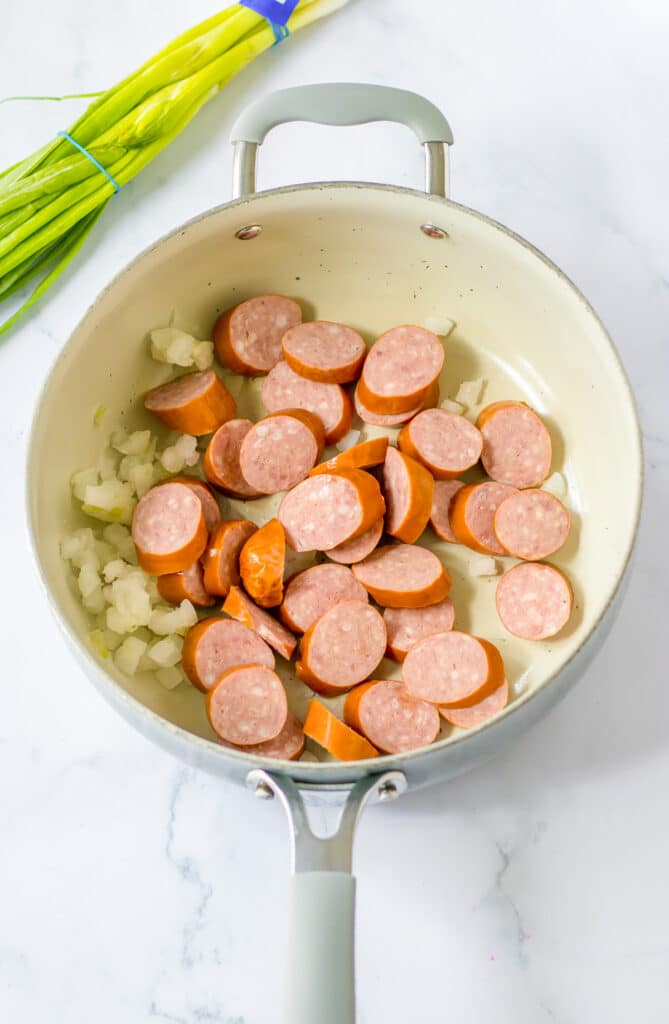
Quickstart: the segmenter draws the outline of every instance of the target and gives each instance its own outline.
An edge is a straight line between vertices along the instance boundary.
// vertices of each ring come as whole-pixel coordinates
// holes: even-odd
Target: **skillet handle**
[[[234,151],[233,176],[233,198],[256,192],[256,165],[257,151],[269,131],[283,123],[301,121],[337,126],[347,126],[380,121],[389,121],[402,124],[413,130],[424,150],[426,165],[426,192],[443,197],[448,194],[448,148],[453,142],[453,136],[447,120],[437,107],[424,97],[410,91],[379,85],[351,83],[320,83],[280,90],[262,97],[246,109],[235,122],[231,134]]]
[[[356,825],[367,802],[375,797],[381,800],[395,798],[406,789],[406,779],[399,770],[365,777],[352,787],[327,792],[317,786],[300,788],[288,777],[255,768],[247,777],[247,784],[261,797],[277,797],[284,807],[290,827],[293,875],[292,879],[289,959],[284,1022],[288,1024],[355,1024],[354,944],[355,880],[351,872],[353,843]],[[309,807],[339,814],[338,823],[327,837],[317,836],[312,830],[304,797],[311,788]]]

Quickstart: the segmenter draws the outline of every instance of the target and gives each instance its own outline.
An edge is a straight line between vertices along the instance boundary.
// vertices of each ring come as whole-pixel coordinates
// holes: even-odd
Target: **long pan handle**
[[[292,878],[289,961],[284,1021],[288,1024],[355,1024],[354,939],[356,881],[351,873],[354,833],[361,813],[369,799],[389,800],[406,790],[406,779],[400,771],[366,777],[352,787],[325,794],[316,787],[309,795],[340,815],[337,827],[326,838],[315,835],[311,827],[303,792],[290,778],[255,769],[248,776],[248,784],[260,797],[278,797],[285,809],[291,830]]]
[[[453,136],[447,120],[438,108],[426,98],[410,91],[374,84],[352,83],[318,83],[283,89],[261,97],[242,112],[232,128],[231,139],[234,147],[233,192],[234,199],[255,192],[257,151],[269,131],[281,124],[297,121],[303,121],[336,126],[347,126],[379,121],[388,121],[403,124],[412,130],[423,147],[426,161],[426,189],[428,193],[445,197],[448,193],[448,148],[453,142]]]

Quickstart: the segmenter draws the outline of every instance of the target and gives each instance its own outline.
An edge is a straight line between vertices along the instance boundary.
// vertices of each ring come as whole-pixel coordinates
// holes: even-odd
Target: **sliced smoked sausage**
[[[391,446],[387,450],[383,470],[383,491],[387,509],[385,523],[385,529],[388,534],[407,543],[413,543],[421,536],[428,522],[431,513],[434,489],[434,480],[430,472],[422,465],[414,459]]]
[[[262,383],[261,394],[263,404],[270,413],[279,412],[285,409],[303,409],[316,415],[322,422],[325,433],[325,443],[329,445],[334,444],[348,433],[351,427],[353,416],[353,406],[348,395],[339,384],[326,384],[310,381],[298,375],[282,359],[270,372]]]
[[[519,489],[538,486],[549,475],[552,458],[552,447],[550,435],[539,416],[523,402],[503,401],[490,404],[480,412],[476,424],[481,432],[483,443],[481,458],[484,469],[493,480],[510,485]]]
[[[210,689],[223,672],[232,667],[245,664],[261,664],[273,669],[275,664],[274,656],[268,645],[252,630],[240,623],[229,619],[213,617],[201,620],[189,630],[185,638],[182,653],[182,664],[185,674],[194,686],[205,693]]]
[[[387,630],[388,646],[388,655],[401,663],[412,646],[425,637],[437,633],[450,631],[454,626],[455,613],[452,603],[448,598],[439,603],[421,608],[385,608],[383,615]]]
[[[518,492],[509,485],[492,482],[485,482],[465,486],[458,490],[451,500],[449,516],[450,525],[455,536],[459,542],[477,551],[487,554],[504,554],[505,552],[495,533],[494,522],[496,511],[504,500]]]
[[[172,604],[179,605],[184,600],[189,600],[194,606],[201,607],[212,606],[215,602],[214,597],[205,589],[202,566],[199,560],[186,569],[175,573],[159,576],[157,580],[157,590],[162,598]]]
[[[404,425],[425,409],[432,408],[437,405],[440,396],[439,381],[435,380],[425,393],[420,403],[406,412],[392,415],[375,413],[368,409],[361,400],[358,387],[354,393],[354,401],[355,411],[362,421],[370,425],[386,428],[398,427]]]
[[[409,650],[403,663],[402,671],[404,682],[410,694],[434,704],[446,704],[452,707],[463,707],[478,703],[500,686],[505,677],[503,661],[497,648],[485,640],[460,631],[452,631],[431,635],[418,642]]]
[[[440,728],[439,712],[433,705],[411,696],[402,682],[374,680],[358,686],[349,693],[344,704],[344,716],[346,723],[366,737],[379,750],[388,754],[400,753],[429,745],[437,738]]]
[[[427,467],[436,479],[451,479],[475,465],[480,457],[482,448],[482,438],[479,430],[463,416],[440,407],[421,411],[398,434],[398,445],[401,450],[419,461]]]
[[[350,565],[363,560],[376,548],[383,534],[384,526],[384,519],[380,518],[376,523],[362,534],[351,540],[343,542],[331,549],[324,550],[324,554],[333,561],[341,564]]]
[[[217,743],[225,748],[237,750],[251,756],[291,761],[298,760],[304,751],[305,739],[302,723],[289,710],[285,725],[275,738],[262,743],[243,746],[225,741],[218,736]]]
[[[542,640],[557,635],[566,624],[571,614],[573,603],[573,594],[571,586],[565,575],[555,567],[544,563],[526,562],[515,566],[504,574],[497,585],[496,596],[497,612],[505,628],[514,635],[529,640]]]
[[[233,618],[252,629],[276,651],[287,660],[291,658],[297,643],[297,638],[280,623],[276,621],[270,613],[260,608],[237,586],[232,586],[221,609]]]
[[[310,472],[309,476],[335,472],[341,469],[366,469],[383,463],[388,446],[388,439],[385,435],[367,440],[355,445],[341,452],[337,455],[314,467]]]
[[[331,608],[342,601],[355,600],[367,603],[368,599],[366,590],[355,578],[350,570],[342,565],[324,563],[307,568],[293,577],[286,586],[283,601],[279,609],[279,616],[288,628],[296,633],[304,633],[311,625]]]
[[[352,571],[374,599],[382,606],[398,608],[417,608],[435,604],[447,598],[452,582],[438,557],[432,552],[420,546],[404,544],[392,544],[376,549],[370,556],[352,566]]]
[[[322,423],[314,414],[302,409],[288,409],[268,416],[252,426],[242,441],[239,458],[241,472],[248,485],[257,492],[268,494],[290,489],[306,477],[319,459],[324,449],[324,435]]]
[[[174,573],[189,568],[202,554],[208,541],[202,503],[190,487],[180,483],[165,483],[153,488],[141,498],[134,510],[132,522],[132,538],[136,548],[139,564],[145,572],[155,575]]]
[[[187,434],[197,436],[213,432],[222,424],[235,416],[236,403],[223,383],[212,369],[198,372],[190,373],[150,390],[145,397],[144,406],[169,428]]]
[[[215,432],[206,449],[203,461],[203,467],[206,479],[230,496],[245,499],[258,497],[260,492],[251,487],[242,474],[240,466],[240,453],[243,440],[254,425],[248,419],[233,419],[223,425]]]
[[[204,574],[204,584],[209,593],[221,596],[227,595],[231,586],[240,584],[239,560],[242,548],[257,529],[256,525],[244,519],[231,519],[223,522],[210,534],[206,549],[201,558]]]
[[[480,726],[503,710],[509,700],[509,685],[506,678],[501,685],[488,696],[481,701],[471,706],[460,708],[455,708],[444,706],[439,706],[439,711],[442,717],[451,724],[461,729],[471,729]]]
[[[342,722],[319,701],[314,698],[310,704],[304,724],[304,733],[340,761],[366,760],[378,756],[378,751],[362,736]]]
[[[254,745],[272,740],[279,735],[286,723],[288,712],[286,693],[280,679],[273,670],[263,665],[248,664],[229,669],[222,674],[207,694],[206,709],[210,724],[218,736],[227,741],[240,746]]]
[[[334,474],[323,474],[307,478],[286,494],[281,503],[278,516],[285,529],[287,541],[295,551],[328,550],[365,532],[381,518],[385,511],[385,504],[378,483],[374,477],[361,470],[342,470]]]
[[[218,319],[214,327],[213,336],[216,353],[221,363],[239,374],[253,376],[266,373],[274,367],[281,357],[281,339],[286,330],[301,322],[302,314],[299,305],[291,299],[277,295],[264,295],[249,299],[224,312]]]
[[[299,657],[296,668],[299,678],[315,691],[327,695],[336,695],[344,692],[369,676],[379,664],[384,655],[387,641],[385,625],[379,612],[365,602],[357,600],[348,600],[336,604],[310,626],[300,642]]]
[[[199,497],[203,507],[203,511],[207,532],[211,533],[220,522],[221,518],[220,511],[217,500],[213,492],[207,483],[197,478],[186,475],[176,475],[169,478],[169,483],[182,483],[191,488],[195,494]]]
[[[462,481],[454,480],[435,481],[433,500],[429,523],[437,537],[450,543],[457,543],[457,538],[453,532],[450,520],[450,511],[453,497],[464,485]]]
[[[303,377],[316,382],[341,384],[356,380],[359,375],[366,353],[365,341],[355,330],[342,324],[324,321],[312,321],[299,324],[286,331],[281,342],[283,357],[294,372]]]
[[[428,389],[438,378],[444,364],[444,348],[437,336],[423,327],[411,325],[403,325],[391,329],[379,337],[367,354],[358,386],[359,399],[370,412],[389,415],[407,412],[421,403]]]
[[[272,519],[252,534],[241,549],[239,561],[241,579],[246,590],[253,600],[263,608],[275,607],[281,603],[283,596],[283,582],[286,554],[285,530],[277,519]]]
[[[503,549],[513,556],[531,561],[538,561],[554,553],[566,542],[570,528],[570,516],[564,505],[553,495],[545,490],[525,489],[514,493],[501,502],[494,515],[494,532]]]

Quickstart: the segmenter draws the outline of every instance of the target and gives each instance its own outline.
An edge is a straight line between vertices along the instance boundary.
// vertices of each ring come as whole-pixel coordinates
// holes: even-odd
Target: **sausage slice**
[[[423,547],[405,544],[396,544],[379,547],[367,558],[351,567],[355,576],[380,605],[395,608],[418,608],[436,604],[447,598],[451,584],[450,577],[435,554]]]
[[[481,455],[483,441],[479,430],[463,416],[441,408],[423,410],[401,430],[398,439],[398,445],[401,450],[424,464],[436,479],[450,479],[456,477],[476,464]]]
[[[282,603],[279,609],[279,616],[288,628],[297,633],[305,633],[313,623],[338,603],[349,600],[368,601],[367,592],[348,568],[342,565],[324,563],[308,568],[294,576],[288,583]]]
[[[195,477],[191,477],[186,475],[176,475],[169,478],[169,483],[182,483],[189,487],[197,495],[201,502],[203,507],[203,511],[207,532],[211,533],[220,522],[221,518],[220,511],[217,500],[213,492],[206,482]]]
[[[274,367],[281,357],[281,339],[286,330],[301,322],[302,314],[299,305],[291,299],[277,295],[264,295],[249,299],[224,312],[217,320],[213,332],[213,337],[216,353],[221,363],[239,374],[253,376],[266,373]]]
[[[190,487],[180,483],[165,483],[151,489],[140,500],[134,510],[132,522],[132,538],[136,548],[139,564],[145,572],[159,576],[187,569],[202,555],[207,541],[207,534],[202,503]]]
[[[553,636],[560,632],[570,617],[573,605],[573,593],[570,583],[562,572],[553,566],[542,563],[529,562],[516,565],[504,574],[497,585],[496,596],[497,611],[504,626],[512,634],[528,640],[542,640]]]
[[[240,453],[242,442],[253,426],[252,421],[245,419],[233,419],[221,426],[214,434],[209,443],[204,455],[203,466],[205,475],[210,482],[230,496],[245,499],[258,497],[260,492],[251,487],[242,474],[240,466]]]
[[[522,402],[505,401],[491,404],[482,410],[477,420],[477,425],[482,434],[483,444],[481,460],[486,471],[493,480],[519,488],[537,487],[549,475],[552,458],[552,446],[550,434],[537,414]]]
[[[327,695],[336,695],[344,692],[369,676],[379,664],[384,655],[387,641],[385,624],[379,612],[365,602],[357,600],[349,600],[338,603],[312,624],[305,633],[300,643],[299,654],[296,670],[300,679],[317,692]]]
[[[313,699],[310,704],[304,724],[304,733],[340,761],[350,761],[365,760],[378,756],[378,751],[363,737],[343,723],[318,700]]]
[[[262,665],[249,664],[230,669],[222,674],[207,695],[206,709],[210,724],[220,738],[240,746],[248,746],[270,741],[279,735],[286,723],[288,711],[286,694],[280,679],[272,669]]]
[[[229,749],[234,749],[249,755],[256,756],[278,760],[295,761],[299,759],[304,750],[305,742],[305,736],[301,722],[289,711],[284,727],[276,737],[262,743],[242,746],[217,738],[218,744]]]
[[[282,337],[281,345],[283,357],[294,372],[303,377],[316,382],[343,384],[357,379],[365,357],[366,349],[364,340],[355,330],[342,324],[324,321],[314,321],[299,324],[289,329]]]
[[[241,518],[223,521],[211,534],[201,560],[204,571],[204,584],[209,593],[225,597],[231,586],[240,584],[239,560],[242,548],[257,529],[256,525]]]
[[[457,543],[457,538],[454,533],[450,521],[450,511],[453,497],[464,485],[462,481],[454,480],[435,481],[433,500],[429,523],[437,537],[450,543]]]
[[[408,422],[420,412],[433,407],[437,405],[440,396],[439,383],[436,379],[433,384],[428,388],[419,404],[406,412],[392,415],[375,413],[365,406],[360,397],[359,388],[356,387],[354,394],[354,404],[356,413],[364,423],[384,428],[389,428],[401,426]]]
[[[385,435],[367,440],[350,448],[314,467],[310,472],[310,476],[328,473],[337,472],[342,469],[366,469],[383,463],[388,446],[388,439]]]
[[[533,489],[526,489],[512,494],[499,505],[494,517],[494,531],[500,544],[508,553],[524,560],[537,561],[554,553],[566,542],[570,528],[570,516],[564,505],[550,492]]]
[[[444,364],[444,348],[437,336],[423,327],[411,325],[403,325],[391,329],[379,337],[369,351],[363,367],[358,387],[360,400],[371,412],[388,415],[407,412],[421,403],[427,390],[438,378]]]
[[[412,543],[420,537],[426,527],[431,513],[434,489],[434,479],[428,470],[414,459],[392,447],[388,447],[383,470],[383,490],[387,508],[385,527],[387,533],[407,543]]]
[[[188,568],[175,573],[160,576],[157,580],[157,590],[162,598],[172,604],[178,605],[185,599],[190,601],[194,606],[201,607],[211,606],[215,603],[214,598],[206,589],[204,582],[201,562],[196,561]]]
[[[245,664],[260,664],[273,669],[275,665],[274,655],[267,644],[253,631],[239,622],[217,617],[211,617],[201,620],[189,630],[184,641],[182,653],[182,666],[187,677],[197,689],[207,692],[221,675],[230,668]]]
[[[281,523],[277,519],[273,519],[252,533],[242,548],[239,561],[241,578],[245,589],[257,604],[264,608],[275,607],[281,603],[283,596],[283,582],[286,552],[285,532]]]
[[[509,685],[506,678],[501,685],[488,696],[481,701],[469,707],[455,708],[440,705],[439,710],[442,717],[451,724],[461,729],[471,729],[480,726],[503,710],[509,700]]]
[[[285,495],[281,503],[278,516],[285,529],[288,543],[295,551],[329,550],[344,542],[359,536],[375,524],[385,511],[385,504],[377,480],[366,472],[359,470],[342,470],[335,474],[323,474],[305,479]]]
[[[420,641],[409,650],[404,661],[402,671],[405,684],[410,693],[419,698],[434,704],[446,704],[452,707],[464,707],[480,702],[501,685],[505,677],[503,661],[499,651],[489,642],[460,631],[452,631],[431,635]]]
[[[270,494],[291,488],[305,478],[321,456],[324,446],[324,434],[321,422],[314,414],[301,409],[290,409],[274,413],[258,422],[246,433],[240,448],[239,461],[241,472],[248,485],[257,493]]]
[[[223,383],[212,369],[188,374],[150,390],[145,397],[144,406],[153,413],[169,428],[187,434],[197,436],[214,432],[221,424],[234,417],[236,410],[236,403]]]
[[[358,686],[348,694],[344,706],[344,716],[346,723],[366,737],[377,749],[388,754],[400,753],[429,745],[437,738],[440,728],[439,712],[433,705],[412,696],[401,682],[373,680]]]
[[[459,542],[481,553],[502,555],[505,551],[495,534],[494,524],[496,511],[504,500],[517,493],[515,489],[509,485],[492,482],[466,485],[458,490],[451,500],[449,518],[452,531]]]

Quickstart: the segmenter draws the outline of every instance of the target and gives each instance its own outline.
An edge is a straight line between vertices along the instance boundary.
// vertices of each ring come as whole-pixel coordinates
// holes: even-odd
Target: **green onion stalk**
[[[277,42],[273,30],[264,16],[237,4],[222,11],[184,33],[116,86],[97,96],[67,132],[101,164],[120,187],[129,182],[177,136],[201,108],[254,59]],[[58,137],[25,159],[0,172],[0,304],[24,288],[33,277],[41,279],[13,315],[0,324],[0,334],[6,332],[46,292],[77,253],[116,190],[114,186],[86,155],[79,152],[66,138]],[[346,4],[349,0],[301,0],[288,23],[291,34]]]

